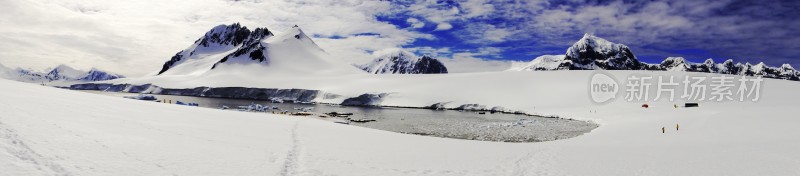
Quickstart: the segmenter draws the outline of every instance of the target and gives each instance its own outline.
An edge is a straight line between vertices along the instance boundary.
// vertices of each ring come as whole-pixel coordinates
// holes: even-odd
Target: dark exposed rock
[[[380,103],[384,100],[382,99],[386,97],[390,94],[386,93],[366,93],[368,94],[363,94],[357,97],[354,97],[346,99],[341,103],[341,105],[348,106],[380,106]]]
[[[489,110],[485,105],[477,104],[464,104],[457,107],[453,109],[456,110],[473,111],[485,111]]]
[[[415,72],[419,74],[433,74],[448,73],[447,68],[439,61],[428,56],[424,56],[420,58],[420,60],[416,63],[415,68]]]

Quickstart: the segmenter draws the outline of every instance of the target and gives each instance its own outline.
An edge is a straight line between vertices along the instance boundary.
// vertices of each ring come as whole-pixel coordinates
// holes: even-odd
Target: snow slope
[[[650,102],[650,109],[639,108],[640,103],[615,102],[605,105],[589,103],[586,84],[593,71],[553,71],[549,72],[505,72],[431,75],[383,75],[379,80],[371,76],[347,75],[336,78],[299,78],[264,77],[254,82],[241,82],[244,78],[235,78],[210,84],[239,84],[263,87],[294,87],[313,88],[346,94],[370,90],[393,93],[383,103],[387,105],[425,105],[432,102],[451,101],[455,104],[466,102],[494,105],[597,122],[602,125],[590,133],[570,139],[538,143],[502,143],[448,139],[393,133],[298,117],[216,110],[123,99],[1,80],[0,105],[0,170],[10,175],[315,175],[796,175],[800,174],[800,136],[796,135],[800,111],[797,106],[799,84],[792,81],[765,79],[761,101],[757,102],[702,103],[700,108],[673,108],[670,102]],[[613,76],[619,78],[632,74],[655,74],[678,75],[703,73],[632,71],[608,71]],[[171,82],[170,86],[189,86],[193,81],[179,83]],[[681,125],[680,132],[672,129],[677,122]],[[667,133],[661,134],[661,127],[666,127]]]
[[[552,70],[567,69],[565,68],[559,68],[559,66],[563,63],[565,56],[566,55],[542,55],[529,62],[528,64],[522,67],[518,68],[513,68],[509,70],[516,71],[525,71],[546,70]]]

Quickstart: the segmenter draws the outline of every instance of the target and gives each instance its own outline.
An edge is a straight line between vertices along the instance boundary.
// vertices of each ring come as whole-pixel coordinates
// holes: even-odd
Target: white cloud
[[[491,44],[503,42],[507,41],[508,38],[516,33],[504,28],[499,28],[494,25],[482,23],[472,23],[466,25],[463,30],[456,31],[457,35],[456,36],[465,41],[469,43],[482,43]]]
[[[279,32],[296,24],[300,25],[310,36],[348,36],[361,33],[375,33],[381,36],[365,36],[347,37],[340,39],[314,39],[333,56],[348,62],[354,62],[369,59],[368,50],[384,49],[380,47],[396,47],[410,43],[419,38],[432,38],[431,35],[400,29],[393,25],[376,20],[375,15],[390,11],[391,5],[384,1],[350,1],[346,0],[320,1],[305,0],[297,1],[241,1],[197,0],[190,3],[180,0],[150,0],[128,1],[80,0],[67,1],[45,0],[17,0],[13,1],[0,1],[0,40],[7,41],[0,44],[0,63],[13,67],[18,66],[40,68],[51,67],[60,63],[67,63],[79,68],[97,67],[132,76],[142,75],[159,69],[162,64],[178,51],[187,47],[215,25],[239,22],[251,28],[264,27]]]
[[[435,29],[435,31],[443,31],[452,29],[454,27],[451,24],[447,23],[439,23]]]
[[[436,58],[440,57],[444,57],[452,54],[452,52],[449,47],[435,48],[425,46],[427,47],[417,47],[409,48],[406,50],[424,55],[427,55]]]
[[[504,71],[509,69],[514,65],[519,65],[518,61],[498,60],[490,60],[479,58],[475,53],[463,52],[461,53],[455,53],[452,58],[448,58],[438,59],[447,67],[449,72],[452,73],[480,72],[487,72]]]
[[[495,6],[492,4],[487,0],[471,0],[463,2],[460,4],[464,11],[463,18],[469,18],[480,17],[488,15],[495,11]]]
[[[448,68],[449,73],[483,72],[506,71],[513,66],[519,65],[525,62],[506,60],[494,60],[484,59],[487,57],[494,57],[499,56],[503,49],[495,47],[483,47],[476,50],[478,51],[466,51],[456,52],[452,54],[452,57],[441,57],[437,58]],[[448,47],[447,49],[448,53],[450,50]]]
[[[399,38],[393,38],[370,35],[363,35],[359,36],[355,36],[341,39],[323,38],[315,39],[315,41],[319,46],[327,51],[331,55],[351,63],[360,64],[369,62],[374,58],[370,51],[382,50],[388,48],[394,48],[399,47],[398,43],[402,43],[404,44],[410,42],[410,40]]]
[[[483,36],[484,39],[493,42],[501,42],[505,41],[507,37],[508,37],[513,34],[512,33],[505,29],[498,28],[494,28],[487,31],[486,30]]]
[[[416,18],[408,18],[406,21],[411,27],[416,29],[421,28],[425,26],[425,23]]]

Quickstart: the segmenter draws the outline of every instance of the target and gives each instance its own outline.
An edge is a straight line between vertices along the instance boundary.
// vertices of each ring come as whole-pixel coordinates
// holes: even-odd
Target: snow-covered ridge
[[[447,69],[441,62],[426,55],[419,57],[412,53],[401,49],[387,49],[374,52],[375,58],[372,62],[362,65],[354,65],[357,67],[372,74],[443,74],[448,73]]]
[[[13,69],[0,65],[0,78],[2,78],[24,82],[45,84],[54,83],[78,83],[98,81],[111,80],[120,78],[124,78],[124,76],[93,68],[88,71],[79,70],[63,64],[62,64],[42,72],[19,68]]]
[[[797,80],[800,76],[800,72],[796,71],[790,64],[784,64],[780,67],[771,67],[762,62],[755,65],[750,64],[749,62],[745,63],[734,63],[734,61],[730,59],[722,63],[714,63],[713,59],[708,59],[701,63],[692,63],[681,57],[669,57],[657,67],[650,70],[682,71],[689,72],[716,73],[721,74],[752,76],[762,76],[767,78],[771,78],[793,80]]]
[[[784,64],[780,67],[772,67],[761,62],[755,65],[748,63],[737,63],[730,59],[722,63],[715,63],[712,59],[708,59],[701,63],[693,63],[688,61],[682,57],[669,57],[658,64],[650,64],[638,61],[628,47],[622,44],[617,44],[589,34],[584,34],[586,35],[574,44],[567,50],[566,55],[545,55],[537,57],[528,63],[525,67],[509,69],[513,71],[567,70],[650,70],[673,71],[696,72],[725,74],[751,76],[762,76],[767,78],[771,78],[791,80],[800,80],[800,71],[795,70],[790,64]]]

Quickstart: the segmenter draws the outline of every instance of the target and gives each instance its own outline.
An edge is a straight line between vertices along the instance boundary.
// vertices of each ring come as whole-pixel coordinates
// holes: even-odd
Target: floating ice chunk
[[[199,104],[197,103],[189,103],[178,101],[175,103],[179,105],[194,106],[199,106]]]
[[[267,110],[272,109],[270,106],[263,105],[259,104],[251,103],[250,105],[246,106],[238,106],[239,110],[244,111],[262,112],[266,112]]]

